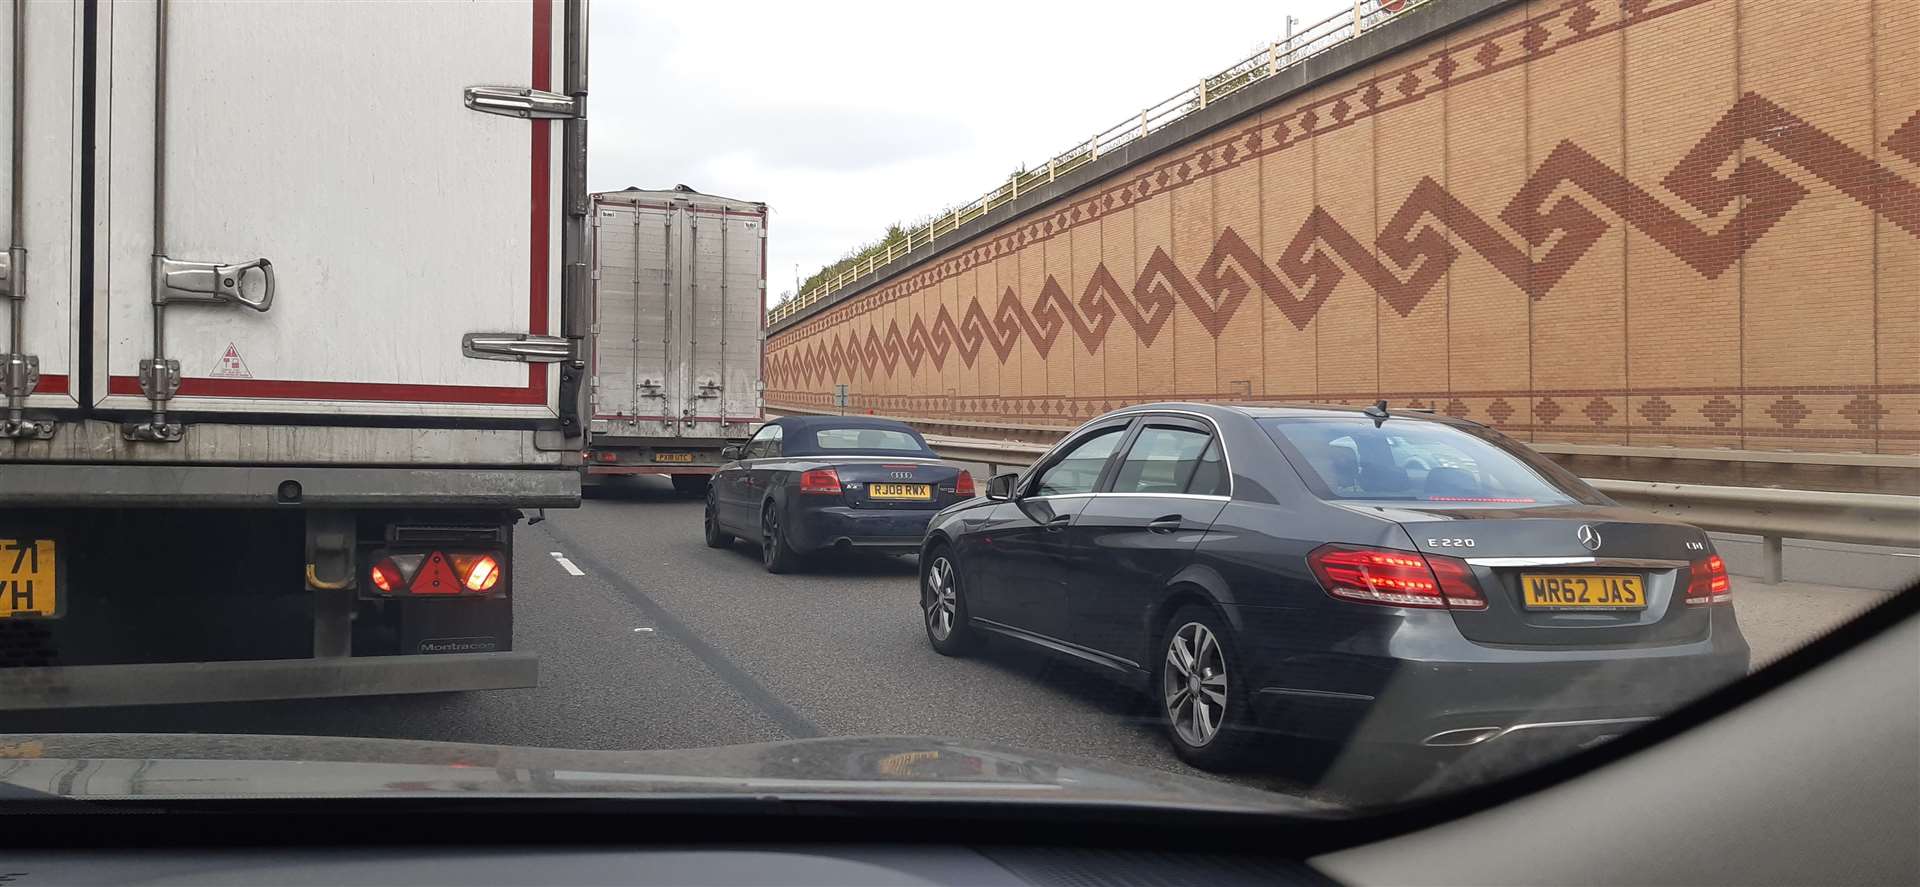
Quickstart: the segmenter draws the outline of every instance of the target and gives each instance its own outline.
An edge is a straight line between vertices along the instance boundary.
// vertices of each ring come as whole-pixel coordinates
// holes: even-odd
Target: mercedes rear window
[[[1264,418],[1259,423],[1291,457],[1314,492],[1325,499],[1419,502],[1453,505],[1523,506],[1538,504],[1602,503],[1606,500],[1585,483],[1538,454],[1494,432],[1410,418],[1389,419],[1379,424],[1367,417]]]

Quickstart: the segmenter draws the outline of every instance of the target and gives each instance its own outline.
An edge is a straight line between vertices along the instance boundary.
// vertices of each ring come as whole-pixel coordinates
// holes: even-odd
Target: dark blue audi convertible
[[[832,551],[915,552],[930,518],[941,508],[974,497],[974,480],[968,472],[941,462],[917,430],[897,421],[867,417],[783,417],[766,422],[744,446],[724,450],[728,462],[715,474],[708,493],[704,518],[705,544],[716,549],[729,546],[735,536],[759,540],[765,569],[776,574],[793,571],[808,557]]]

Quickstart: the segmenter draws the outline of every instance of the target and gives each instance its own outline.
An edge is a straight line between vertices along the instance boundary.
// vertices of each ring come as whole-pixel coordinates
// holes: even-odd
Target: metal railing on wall
[[[1774,585],[1783,579],[1783,539],[1801,539],[1904,548],[1920,545],[1920,496],[1894,494],[1746,487],[1586,477],[1588,483],[1620,504],[1689,522],[1704,529],[1760,537],[1762,561],[1759,581]],[[1004,440],[933,433],[922,427],[928,444],[943,458],[986,465],[989,475],[1003,469],[1025,469],[1038,459],[1069,426],[1050,430],[1043,440]],[[810,414],[821,411],[776,405],[771,411]],[[1819,458],[1828,454],[1771,454],[1783,458]],[[1706,457],[1705,451],[1674,451]],[[902,419],[918,426],[927,424],[918,419]],[[1547,444],[1540,449],[1550,453],[1559,448]],[[1035,430],[1040,426],[1010,426]]]
[[[1285,36],[1260,51],[1119,122],[1043,162],[1022,167],[1006,181],[972,201],[944,211],[929,222],[913,228],[837,274],[769,310],[768,324],[778,322],[891,264],[932,249],[936,240],[953,234],[965,224],[1135,140],[1139,139],[1246,87],[1313,58],[1366,32],[1383,20],[1441,0],[1356,0],[1351,7]]]

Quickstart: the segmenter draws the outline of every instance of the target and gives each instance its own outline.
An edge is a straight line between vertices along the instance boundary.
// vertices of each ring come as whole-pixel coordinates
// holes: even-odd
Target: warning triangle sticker
[[[222,356],[210,374],[211,377],[222,378],[253,379],[253,378],[235,343],[230,342]]]

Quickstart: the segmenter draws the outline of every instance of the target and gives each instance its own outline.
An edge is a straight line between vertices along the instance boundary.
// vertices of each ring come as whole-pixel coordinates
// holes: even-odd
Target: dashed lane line
[[[794,739],[816,738],[822,735],[819,727],[730,659],[727,655],[699,636],[686,624],[643,592],[626,577],[581,551],[564,532],[550,522],[541,526],[555,541],[575,549],[577,557],[595,572],[596,579],[618,591],[653,622],[659,634],[667,635],[681,644],[710,670]],[[560,552],[553,555],[565,566],[570,566]]]
[[[562,553],[558,551],[550,552],[550,556],[566,571],[574,577],[581,577],[585,575],[585,572],[579,568],[576,564]]]

